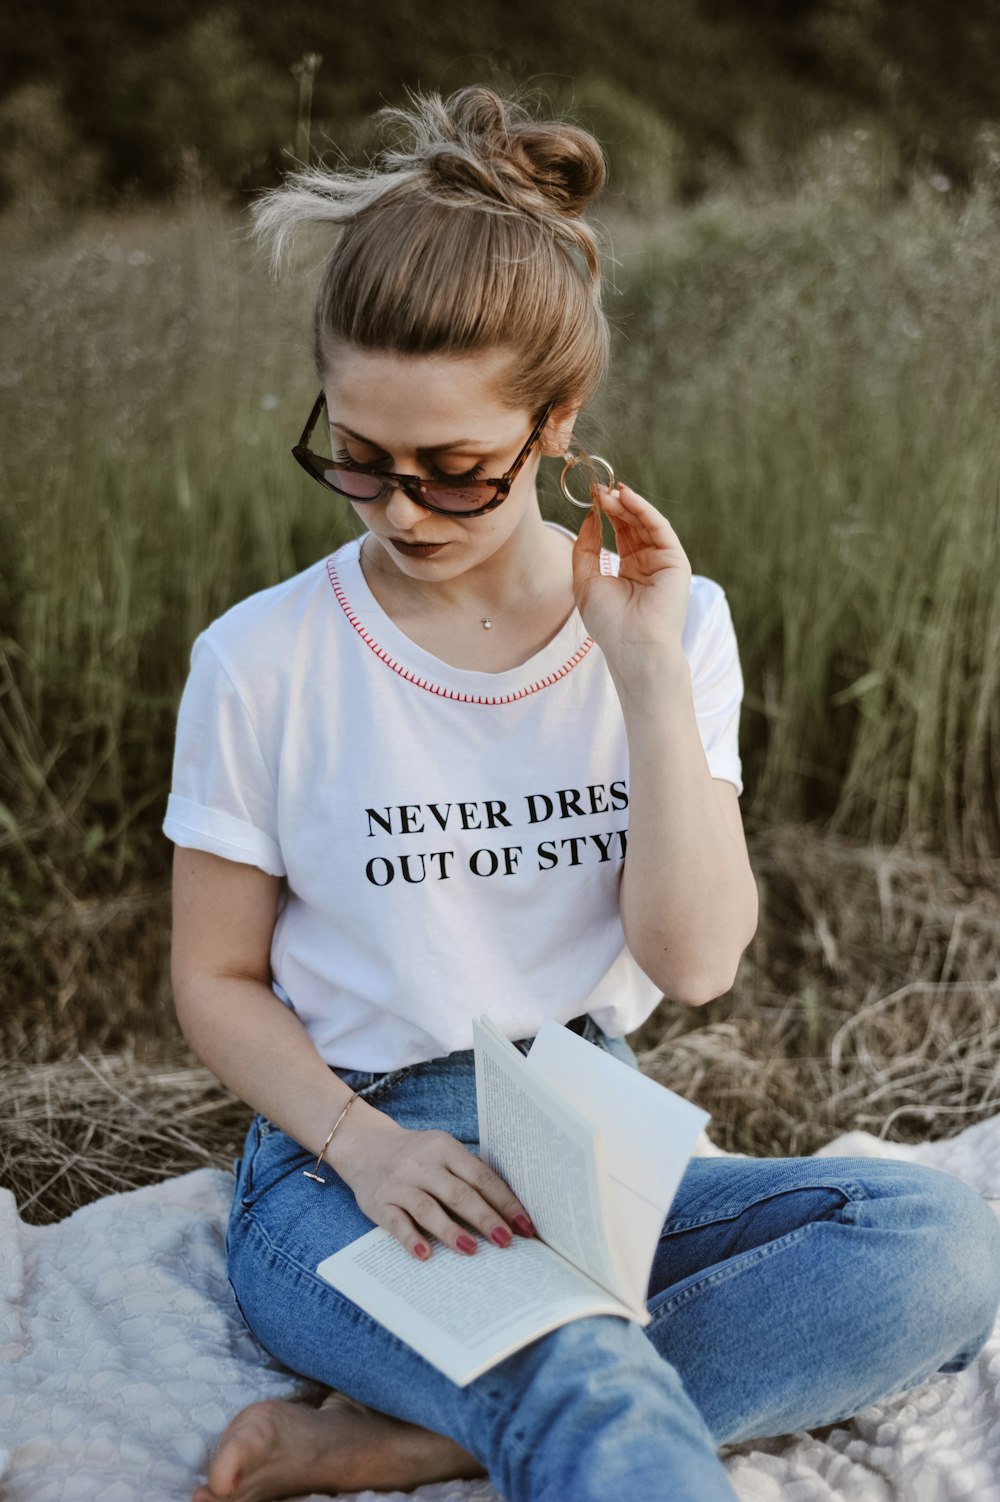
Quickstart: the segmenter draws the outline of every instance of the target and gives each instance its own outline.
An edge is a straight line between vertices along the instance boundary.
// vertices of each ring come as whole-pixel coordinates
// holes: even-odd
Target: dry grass
[[[47,1224],[100,1196],[133,1189],[206,1165],[226,1168],[237,1153],[251,1113],[199,1065],[141,1063],[130,1051],[112,1055],[82,1055],[41,1065],[11,1065],[0,1073],[5,1104],[0,1130],[0,1182],[13,1191],[24,1220]]]
[[[947,1136],[1000,1109],[1000,866],[955,871],[938,859],[897,849],[859,848],[809,828],[786,827],[752,833],[749,845],[761,895],[761,922],[731,995],[696,1011],[668,1002],[631,1039],[645,1071],[711,1111],[713,1140],[727,1149],[764,1155],[809,1153],[838,1133],[858,1127],[894,1141]],[[50,1223],[99,1195],[127,1190],[202,1166],[231,1167],[251,1113],[190,1056],[171,1016],[167,982],[137,992],[138,960],[110,964],[127,929],[144,938],[143,966],[151,974],[159,945],[161,974],[165,974],[168,922],[163,896],[104,913],[68,911],[38,935],[60,954],[68,975],[57,1030],[62,1048],[72,1045],[74,1017],[81,1028],[74,1053],[35,1060],[51,1002],[16,1023],[24,1052],[0,1073],[0,1182],[13,1190],[26,1221]]]
[[[861,848],[809,830],[786,828],[763,832],[752,840],[752,858],[761,895],[761,922],[731,995],[696,1013],[665,1008],[632,1039],[644,1070],[712,1112],[712,1138],[728,1149],[753,1153],[805,1154],[843,1131],[860,1128],[895,1141],[946,1136],[1000,1109],[1000,899],[997,886],[1000,863],[966,871],[950,869],[938,858],[893,849]]]

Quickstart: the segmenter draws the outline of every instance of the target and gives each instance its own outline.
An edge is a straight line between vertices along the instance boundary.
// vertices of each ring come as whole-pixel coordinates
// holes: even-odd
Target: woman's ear
[[[550,414],[540,436],[540,451],[543,455],[551,457],[562,457],[568,452],[576,419],[580,409],[580,404],[555,407]]]

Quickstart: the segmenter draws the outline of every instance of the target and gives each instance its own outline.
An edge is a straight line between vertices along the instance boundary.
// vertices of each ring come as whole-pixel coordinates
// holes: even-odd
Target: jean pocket
[[[236,1198],[244,1211],[252,1209],[264,1194],[285,1178],[315,1161],[315,1156],[273,1123],[258,1113],[249,1128],[244,1148],[241,1173],[236,1190]]]
[[[340,1079],[362,1099],[369,1101],[390,1091],[393,1086],[408,1076],[419,1066],[415,1063],[384,1072],[334,1070]]]

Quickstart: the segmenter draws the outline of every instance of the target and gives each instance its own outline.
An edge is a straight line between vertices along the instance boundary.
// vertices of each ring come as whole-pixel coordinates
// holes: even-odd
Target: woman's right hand
[[[368,1218],[391,1233],[405,1249],[425,1261],[431,1254],[428,1233],[463,1256],[474,1253],[477,1245],[465,1226],[472,1227],[499,1246],[510,1246],[511,1234],[534,1235],[534,1230],[524,1206],[501,1178],[463,1144],[442,1129],[405,1129],[380,1112],[378,1127],[366,1119],[364,1134],[356,1129],[350,1153],[346,1140],[334,1166],[354,1192],[358,1205]],[[452,1217],[459,1216],[466,1226]]]

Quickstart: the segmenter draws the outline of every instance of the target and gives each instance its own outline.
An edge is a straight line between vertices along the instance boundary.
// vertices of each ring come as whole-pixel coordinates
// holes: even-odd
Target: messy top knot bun
[[[398,170],[424,168],[431,187],[454,191],[456,198],[471,189],[493,205],[545,219],[560,215],[579,216],[604,185],[607,171],[601,147],[588,131],[562,122],[536,122],[518,102],[503,100],[488,88],[472,86],[456,92],[445,105],[437,94],[418,99],[414,113],[387,107],[378,113],[387,122],[397,121],[415,137],[410,148],[383,153],[386,164]],[[559,224],[553,217],[551,227],[558,234]],[[574,237],[582,249],[587,239]],[[596,274],[598,263],[595,255],[591,266]]]
[[[464,353],[506,346],[513,352],[502,395],[511,407],[538,413],[551,401],[587,404],[605,376],[610,340],[601,304],[600,253],[596,235],[582,214],[604,185],[607,171],[601,146],[587,130],[561,121],[536,119],[519,103],[482,86],[468,86],[449,96],[409,94],[413,108],[383,107],[375,117],[397,137],[368,168],[310,167],[288,174],[282,186],[264,193],[251,207],[258,243],[269,246],[275,271],[282,265],[291,239],[302,223],[326,222],[342,228],[325,264],[313,312],[313,356],[322,379],[340,342],[401,354]]]

